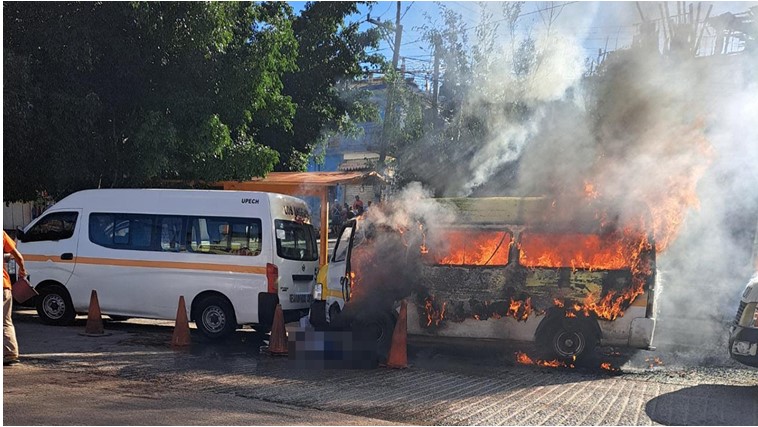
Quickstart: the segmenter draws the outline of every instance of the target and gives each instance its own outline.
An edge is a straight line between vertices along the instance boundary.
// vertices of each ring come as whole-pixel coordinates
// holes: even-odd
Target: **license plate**
[[[308,303],[312,302],[312,298],[313,298],[312,294],[291,294],[289,297],[291,303]]]

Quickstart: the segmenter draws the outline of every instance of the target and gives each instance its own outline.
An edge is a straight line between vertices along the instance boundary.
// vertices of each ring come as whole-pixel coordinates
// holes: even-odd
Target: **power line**
[[[408,12],[411,7],[415,2],[414,0],[406,9],[404,13],[402,15],[400,19],[402,20],[407,12]]]

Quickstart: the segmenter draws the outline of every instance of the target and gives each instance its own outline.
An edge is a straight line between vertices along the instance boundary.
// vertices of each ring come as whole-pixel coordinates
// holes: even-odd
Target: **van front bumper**
[[[735,360],[746,365],[758,367],[758,328],[742,327],[737,325],[733,325],[730,330],[729,345],[729,355]]]

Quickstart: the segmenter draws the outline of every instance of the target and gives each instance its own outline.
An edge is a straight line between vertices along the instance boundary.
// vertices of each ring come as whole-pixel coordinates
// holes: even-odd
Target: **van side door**
[[[44,281],[51,280],[66,286],[73,273],[77,259],[78,237],[81,226],[81,209],[68,209],[66,210],[45,213],[37,221],[33,222],[19,238],[18,250],[23,255],[31,283],[35,286]]]

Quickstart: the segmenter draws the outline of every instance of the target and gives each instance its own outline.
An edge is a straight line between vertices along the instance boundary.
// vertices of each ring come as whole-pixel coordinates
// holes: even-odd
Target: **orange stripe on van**
[[[191,270],[198,270],[258,274],[266,274],[266,267],[218,264],[165,261],[153,261],[103,258],[85,257],[77,257],[73,260],[63,261],[59,256],[39,255],[26,255],[24,260],[35,261],[48,261],[70,263],[111,266],[149,268],[161,268]]]

